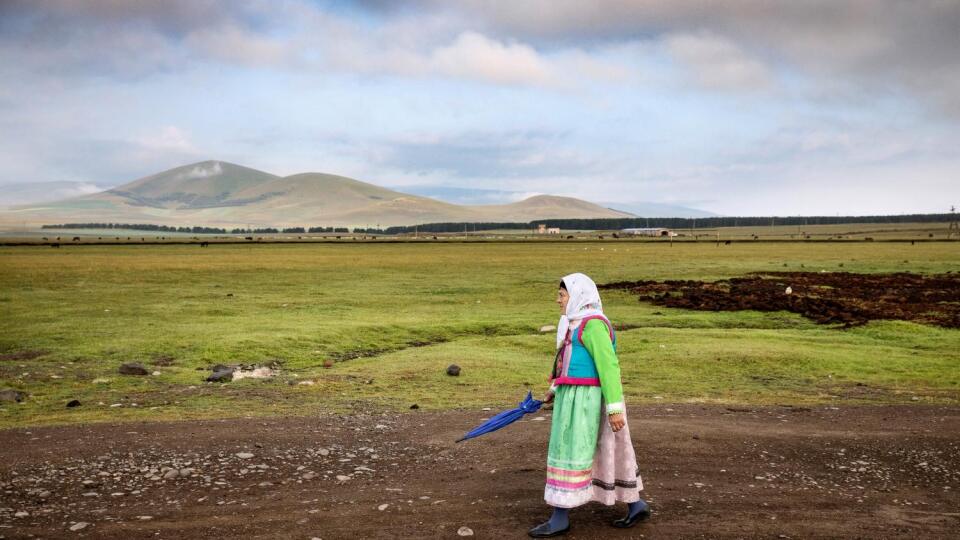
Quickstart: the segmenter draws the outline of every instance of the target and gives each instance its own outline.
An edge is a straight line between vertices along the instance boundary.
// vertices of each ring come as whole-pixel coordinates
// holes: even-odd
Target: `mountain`
[[[0,215],[0,220],[19,223],[117,222],[230,227],[286,226],[375,226],[408,225],[433,222],[522,222],[546,218],[578,218],[631,217],[628,213],[602,207],[579,199],[541,195],[511,204],[470,206],[453,204],[426,197],[403,193],[342,176],[319,173],[303,173],[284,177],[221,161],[206,161],[176,168],[143,178],[102,192],[53,202],[14,207]]]

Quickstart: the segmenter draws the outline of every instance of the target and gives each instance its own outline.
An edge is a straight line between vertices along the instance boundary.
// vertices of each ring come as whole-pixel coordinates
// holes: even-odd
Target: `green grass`
[[[840,270],[856,272],[904,271],[938,273],[959,268],[960,244],[744,244],[718,247],[712,244],[577,243],[425,244],[165,246],[109,246],[0,248],[0,354],[43,350],[35,360],[0,360],[0,385],[29,392],[27,402],[0,406],[0,427],[73,422],[311,413],[324,410],[434,408],[508,405],[520,399],[526,387],[542,393],[552,356],[552,334],[539,334],[537,327],[556,322],[555,289],[561,275],[581,270],[601,282],[632,279],[716,279],[768,270]],[[902,322],[878,322],[851,330],[822,327],[791,313],[699,312],[655,307],[622,292],[604,292],[605,311],[616,323],[638,327],[621,333],[621,358],[626,392],[631,402],[805,403],[862,402],[954,402],[960,401],[960,332]],[[279,378],[214,385],[201,383],[212,363],[265,363],[276,360],[284,364]],[[174,358],[173,366],[156,368],[162,375],[137,378],[115,373],[121,362],[138,361],[149,365],[163,355]],[[464,367],[459,379],[443,374],[450,362]],[[84,406],[66,410],[65,403],[75,397]],[[322,368],[324,360],[346,358],[329,369]],[[288,385],[306,379],[314,385]]]

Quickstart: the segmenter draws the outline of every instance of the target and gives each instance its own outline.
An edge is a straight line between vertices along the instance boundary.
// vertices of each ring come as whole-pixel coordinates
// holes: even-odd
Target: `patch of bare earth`
[[[46,355],[49,352],[41,350],[23,350],[19,351],[15,351],[3,353],[0,353],[0,361],[17,361],[32,360]]]
[[[770,272],[712,282],[684,280],[618,282],[601,285],[600,289],[619,289],[631,291],[645,301],[668,307],[712,311],[756,310],[761,311],[791,311],[823,324],[841,324],[847,327],[864,324],[872,320],[891,319],[919,322],[950,328],[960,328],[960,274],[925,275],[909,273],[877,274],[861,274],[845,272]]]
[[[324,415],[300,418],[246,419],[11,429],[0,433],[0,535],[4,538],[312,538],[455,538],[460,527],[469,527],[477,538],[519,538],[550,513],[542,500],[549,410],[489,435],[458,444],[452,442],[492,412],[475,411],[413,412],[401,414]],[[631,408],[630,423],[648,499],[655,513],[651,520],[625,532],[609,526],[625,509],[592,504],[573,510],[571,538],[944,538],[953,536],[960,525],[960,408],[923,406],[839,407],[738,407],[660,405]]]

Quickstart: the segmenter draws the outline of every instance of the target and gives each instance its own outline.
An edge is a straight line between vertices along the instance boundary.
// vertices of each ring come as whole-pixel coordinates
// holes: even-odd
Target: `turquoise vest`
[[[570,350],[569,357],[564,353],[565,361],[568,357],[570,362],[565,362],[560,376],[555,379],[556,384],[562,384],[600,386],[599,375],[592,357],[582,342],[583,329],[590,320],[597,319],[604,321],[610,332],[614,350],[616,350],[616,336],[609,321],[602,316],[592,316],[584,319],[574,332],[576,336],[571,336]]]

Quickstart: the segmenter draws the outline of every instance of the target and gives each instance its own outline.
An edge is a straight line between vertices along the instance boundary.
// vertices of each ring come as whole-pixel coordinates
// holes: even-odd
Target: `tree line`
[[[226,229],[221,228],[200,226],[184,227],[180,227],[151,224],[104,223],[66,223],[64,224],[42,225],[41,229],[121,229],[166,232],[191,233],[202,234],[227,234]]]
[[[276,233],[299,234],[347,233],[392,235],[418,233],[447,233],[485,231],[501,229],[536,229],[542,224],[547,227],[571,230],[616,230],[630,228],[648,228],[689,229],[722,227],[827,225],[865,223],[924,223],[949,222],[957,218],[953,213],[935,214],[874,215],[870,216],[765,216],[681,218],[642,218],[562,219],[550,219],[525,222],[446,222],[382,228],[354,228],[329,226],[274,228],[236,228],[229,230],[222,228],[197,226],[183,227],[149,224],[105,223],[69,223],[53,225],[42,225],[43,229],[121,229],[202,234],[272,234]]]
[[[385,230],[385,234],[406,234],[418,232],[438,233],[506,229],[536,229],[541,223],[547,227],[571,230],[617,230],[631,228],[648,228],[688,229],[701,228],[760,226],[794,226],[866,223],[916,223],[949,222],[956,217],[951,213],[932,214],[879,215],[865,216],[759,216],[735,217],[667,218],[658,217],[578,219],[549,219],[526,222],[480,223],[434,223],[409,226],[400,226],[390,227]]]
[[[312,227],[308,228],[300,227],[276,228],[272,227],[256,228],[235,228],[228,230],[224,228],[197,226],[190,227],[135,223],[79,223],[45,224],[40,227],[44,229],[120,229],[161,232],[205,234],[264,234],[287,233],[291,234],[322,233],[351,233],[350,229],[346,227]],[[353,233],[372,233],[383,234],[382,229],[366,229],[354,228]]]

